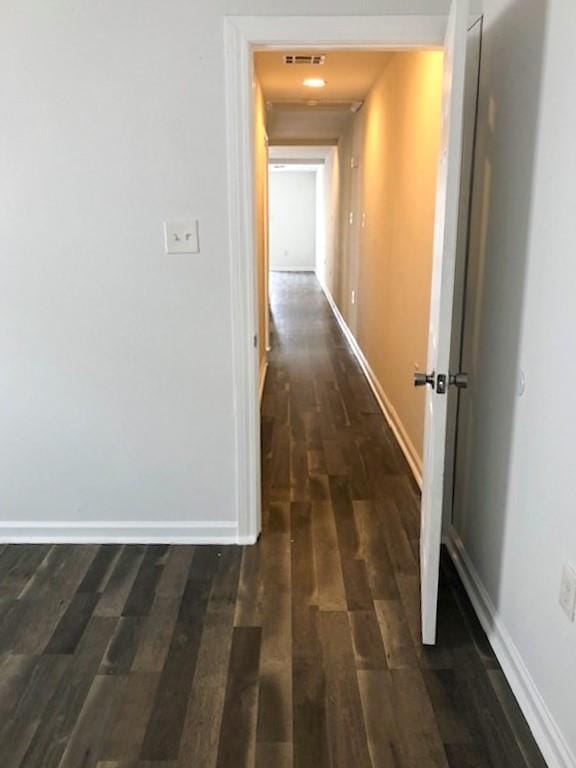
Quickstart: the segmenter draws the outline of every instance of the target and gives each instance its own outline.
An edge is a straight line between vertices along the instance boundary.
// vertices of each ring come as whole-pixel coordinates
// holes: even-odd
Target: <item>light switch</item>
[[[190,220],[188,221],[164,222],[165,248],[165,253],[197,253],[200,251],[199,240],[199,231],[198,220]]]

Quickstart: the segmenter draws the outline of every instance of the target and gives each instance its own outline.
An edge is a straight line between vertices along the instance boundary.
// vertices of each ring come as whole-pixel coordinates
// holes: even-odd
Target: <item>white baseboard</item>
[[[262,399],[266,376],[268,368],[268,362],[265,358],[261,363],[260,367],[259,382],[259,396],[260,402]]]
[[[576,756],[570,748],[544,701],[517,648],[484,586],[471,560],[457,531],[452,527],[445,541],[453,561],[477,615],[506,677],[549,768],[576,768]]]
[[[269,271],[276,272],[315,272],[315,266],[308,267],[304,266],[285,266],[281,267],[271,267]]]
[[[340,312],[326,285],[319,280],[320,284],[335,317],[359,363],[369,383],[373,393],[386,420],[396,438],[413,474],[415,480],[419,487],[422,488],[422,462],[397,413],[385,394],[375,374],[363,353],[357,341]]]
[[[86,544],[91,543],[137,543],[148,544],[155,543],[178,544],[250,544],[255,542],[251,537],[239,537],[237,523],[225,521],[167,521],[156,522],[140,521],[93,521],[85,522],[71,521],[45,522],[41,521],[17,522],[9,522],[3,521],[0,525],[0,543],[47,543],[51,544],[66,543]]]

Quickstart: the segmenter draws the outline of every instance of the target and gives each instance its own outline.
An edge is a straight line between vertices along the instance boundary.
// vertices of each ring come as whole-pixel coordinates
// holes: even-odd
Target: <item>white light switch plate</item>
[[[164,222],[165,248],[165,253],[197,253],[200,251],[199,242],[199,233],[198,220],[189,220],[187,221]]]

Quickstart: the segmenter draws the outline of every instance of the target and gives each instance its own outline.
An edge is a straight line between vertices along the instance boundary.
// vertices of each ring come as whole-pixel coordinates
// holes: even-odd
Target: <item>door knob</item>
[[[435,373],[428,374],[420,372],[414,372],[414,387],[420,387],[430,385],[433,389],[435,386]]]
[[[460,389],[466,389],[468,386],[468,374],[466,373],[460,372],[456,374],[450,374],[449,380],[449,384],[456,387]]]

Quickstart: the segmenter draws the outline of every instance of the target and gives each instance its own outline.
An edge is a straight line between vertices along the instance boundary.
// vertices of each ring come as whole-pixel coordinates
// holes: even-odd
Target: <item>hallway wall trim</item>
[[[381,410],[396,439],[399,444],[418,486],[422,489],[422,462],[400,419],[397,412],[388,399],[382,387],[351,330],[345,321],[327,287],[319,280],[320,284],[334,315],[365,375]]]
[[[0,543],[55,544],[123,543],[128,544],[233,544],[246,545],[255,543],[256,537],[241,535],[234,521],[168,521],[164,522],[130,521],[106,521],[82,522],[75,521],[58,521],[47,523],[43,521],[28,521],[24,524],[17,522],[3,522],[0,526]]]
[[[518,650],[480,578],[456,530],[451,527],[445,540],[448,550],[480,622],[497,657],[506,678],[515,696],[549,768],[576,768],[576,757],[565,740],[561,731],[545,703]]]

